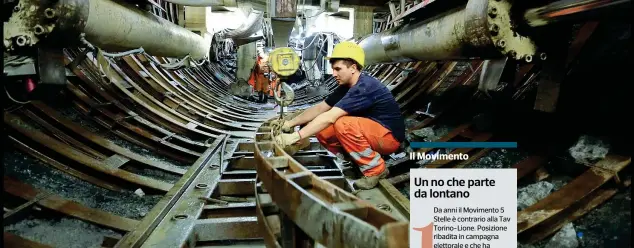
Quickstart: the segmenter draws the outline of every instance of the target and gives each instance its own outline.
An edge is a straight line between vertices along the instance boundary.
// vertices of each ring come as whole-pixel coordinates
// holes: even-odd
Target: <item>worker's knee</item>
[[[326,132],[322,131],[318,133],[314,136],[316,137],[318,141],[323,142],[324,142],[329,138],[327,137],[326,136]]]
[[[333,138],[336,137],[336,134],[335,134],[333,125],[331,125],[319,132],[315,135],[317,139],[321,142],[329,142],[327,141]]]
[[[344,116],[339,118],[338,118],[333,125],[335,130],[335,132],[340,133],[344,132],[345,128],[350,125],[352,120],[354,119],[354,117],[348,116]]]

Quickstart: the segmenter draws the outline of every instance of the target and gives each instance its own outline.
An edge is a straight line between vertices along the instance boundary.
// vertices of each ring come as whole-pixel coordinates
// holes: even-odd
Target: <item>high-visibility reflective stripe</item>
[[[360,162],[362,158],[368,158],[374,153],[375,155],[371,161],[367,164],[363,165],[362,163],[360,166],[360,170],[363,172],[374,168],[380,165],[381,154],[375,152],[371,149],[367,147],[364,151],[360,152],[350,152],[350,156],[358,162]]]
[[[350,152],[350,156],[357,160],[357,161],[361,159],[361,157],[370,157],[368,156],[372,155],[373,150],[370,148],[366,148],[364,151],[360,152]]]

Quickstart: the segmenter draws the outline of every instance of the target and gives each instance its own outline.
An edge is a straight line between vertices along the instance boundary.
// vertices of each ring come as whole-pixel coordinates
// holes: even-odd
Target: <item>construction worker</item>
[[[399,150],[401,144],[405,139],[405,125],[399,106],[388,88],[378,80],[366,74],[361,73],[364,63],[365,55],[363,49],[355,43],[344,41],[336,45],[329,60],[333,71],[333,76],[339,85],[337,89],[322,102],[309,108],[295,118],[285,122],[281,129],[285,132],[292,132],[295,126],[309,123],[297,132],[280,134],[276,138],[276,142],[284,147],[290,146],[303,139],[315,135],[321,144],[340,159],[345,158],[347,154],[359,167],[364,176],[354,182],[355,187],[361,189],[370,189],[375,187],[380,179],[387,177],[388,171],[381,155],[391,154]]]
[[[265,103],[268,101],[269,87],[269,80],[265,74],[269,73],[268,62],[268,56],[262,55],[261,57],[259,55],[251,75],[249,82],[254,88],[257,93],[258,97],[257,102],[261,103]]]

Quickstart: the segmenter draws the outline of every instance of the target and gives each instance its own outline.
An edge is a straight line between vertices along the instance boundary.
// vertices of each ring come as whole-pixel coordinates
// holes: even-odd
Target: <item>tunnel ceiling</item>
[[[388,0],[341,0],[339,5],[350,6],[365,6],[382,7],[387,4]],[[239,6],[249,5],[250,4],[255,10],[266,11],[266,1],[262,0],[239,0],[238,3]],[[310,4],[311,0],[307,1],[306,0],[306,4]],[[318,5],[318,1],[314,1],[316,6]]]

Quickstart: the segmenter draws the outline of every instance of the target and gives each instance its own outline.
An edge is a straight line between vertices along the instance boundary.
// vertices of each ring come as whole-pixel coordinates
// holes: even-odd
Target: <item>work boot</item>
[[[378,175],[374,176],[365,176],[362,178],[354,181],[354,184],[355,188],[359,189],[368,190],[373,188],[377,185],[380,180],[385,178],[389,175],[389,170],[386,168],[383,172]]]

